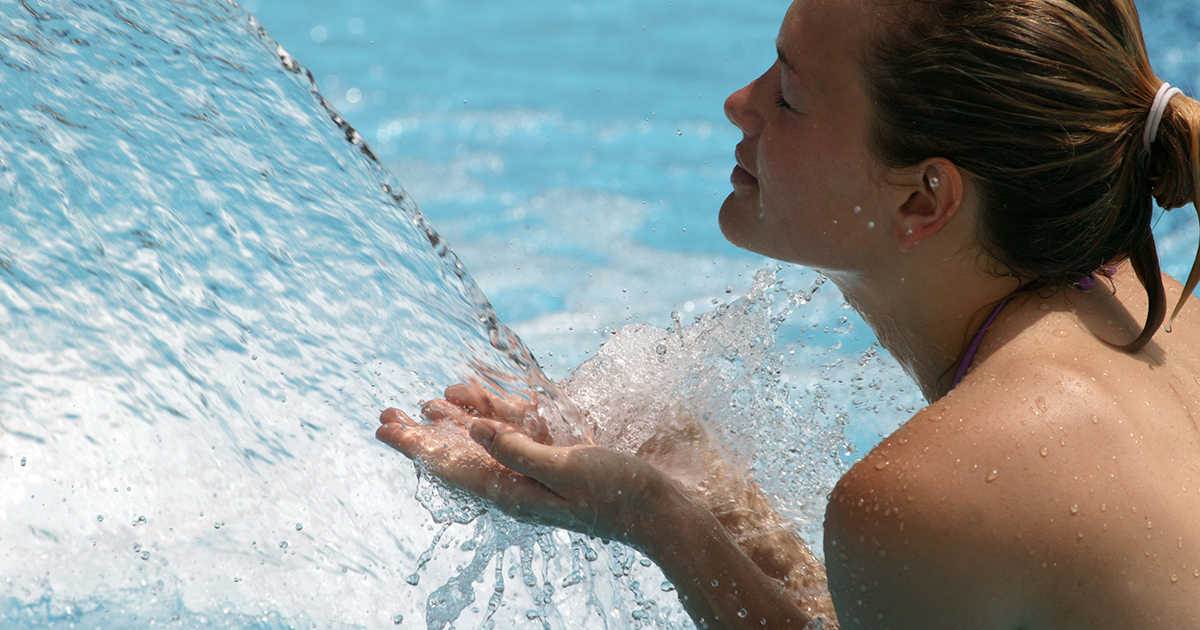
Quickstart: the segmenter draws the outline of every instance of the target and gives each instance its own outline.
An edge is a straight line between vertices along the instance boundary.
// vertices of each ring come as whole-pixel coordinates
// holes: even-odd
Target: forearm
[[[779,530],[739,542],[710,510],[675,488],[667,488],[653,509],[653,531],[646,531],[636,543],[656,562],[669,580],[675,585],[682,603],[699,628],[804,628],[815,616],[823,619],[825,628],[837,628],[825,587],[823,570],[797,537]]]

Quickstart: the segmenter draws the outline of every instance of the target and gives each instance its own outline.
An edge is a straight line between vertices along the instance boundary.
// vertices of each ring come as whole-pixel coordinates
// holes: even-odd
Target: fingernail
[[[488,422],[478,418],[472,425],[470,432],[472,439],[485,448],[490,448],[496,434],[495,428]]]

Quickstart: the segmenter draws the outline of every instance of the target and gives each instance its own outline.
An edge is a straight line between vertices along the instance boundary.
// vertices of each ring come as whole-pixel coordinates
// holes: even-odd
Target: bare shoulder
[[[1106,594],[1113,568],[1091,547],[1102,536],[1100,519],[1080,517],[1088,496],[1106,492],[1098,483],[1097,466],[1114,438],[1106,428],[1114,423],[1107,400],[1085,373],[1051,362],[1022,369],[1020,387],[997,385],[981,378],[922,410],[847,473],[832,493],[826,519],[826,552],[831,590],[844,628],[963,628],[1112,627],[1121,601]]]

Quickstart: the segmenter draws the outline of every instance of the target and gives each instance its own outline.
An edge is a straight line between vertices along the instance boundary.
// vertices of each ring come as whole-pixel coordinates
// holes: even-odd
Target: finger
[[[405,424],[401,422],[390,422],[380,426],[376,433],[378,439],[418,462],[427,470],[448,484],[483,498],[504,512],[522,520],[563,527],[578,527],[568,508],[568,502],[534,479],[503,467],[455,427],[444,424],[433,425]]]
[[[540,443],[524,433],[510,426],[493,420],[477,418],[470,427],[470,437],[486,449],[493,458],[505,467],[533,478],[553,490],[560,475],[562,464],[567,452],[567,448],[548,446]]]
[[[427,402],[423,405],[421,413],[422,417],[430,421],[450,421],[460,426],[465,427],[469,425],[471,416],[461,407],[445,400],[439,399]]]
[[[465,408],[474,415],[483,416],[493,416],[491,401],[487,390],[482,386],[476,383],[471,384],[457,384],[449,387],[444,391],[444,396],[447,401]]]
[[[417,457],[420,450],[419,445],[421,437],[420,425],[416,425],[409,418],[406,422],[402,421],[396,422],[385,422],[376,430],[375,438],[399,451],[411,459]]]
[[[388,408],[381,413],[380,420],[381,424],[402,424],[411,425],[416,424],[409,416],[399,409],[393,408]]]

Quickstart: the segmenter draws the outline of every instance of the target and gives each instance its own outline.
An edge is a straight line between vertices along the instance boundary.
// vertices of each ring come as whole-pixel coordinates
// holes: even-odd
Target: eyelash
[[[786,109],[792,109],[789,103],[784,98],[782,90],[777,92],[776,105],[781,108]]]

